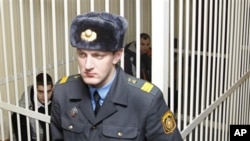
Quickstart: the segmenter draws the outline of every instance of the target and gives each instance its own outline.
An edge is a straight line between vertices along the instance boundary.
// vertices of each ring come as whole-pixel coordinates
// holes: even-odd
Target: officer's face
[[[53,86],[51,85],[47,85],[47,89],[46,91],[45,88],[43,85],[37,85],[37,97],[39,102],[43,104],[45,104],[45,95],[47,90],[47,100],[48,101],[51,99]]]
[[[123,50],[121,49],[115,52],[111,52],[97,51],[81,49],[77,49],[77,55],[80,71],[82,77],[85,83],[86,83],[95,87],[100,87],[104,85],[109,82],[112,78],[114,74],[115,70],[115,63],[116,65],[119,61],[121,57]]]

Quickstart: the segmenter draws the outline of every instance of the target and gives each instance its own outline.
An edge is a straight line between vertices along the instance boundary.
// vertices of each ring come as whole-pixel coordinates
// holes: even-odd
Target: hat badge
[[[97,36],[96,32],[95,32],[90,29],[87,29],[81,33],[81,39],[86,41],[90,41],[88,42],[93,41],[97,38]]]

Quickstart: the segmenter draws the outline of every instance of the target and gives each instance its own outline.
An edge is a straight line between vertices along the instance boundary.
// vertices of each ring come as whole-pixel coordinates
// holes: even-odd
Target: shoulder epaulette
[[[66,76],[62,77],[58,82],[58,84],[63,84],[68,82],[74,80],[81,78],[80,74],[75,74],[77,75]]]
[[[140,79],[133,77],[128,77],[128,84],[129,84],[142,90],[143,91],[148,92],[146,93],[156,94],[158,90],[156,86],[151,83],[142,79]]]

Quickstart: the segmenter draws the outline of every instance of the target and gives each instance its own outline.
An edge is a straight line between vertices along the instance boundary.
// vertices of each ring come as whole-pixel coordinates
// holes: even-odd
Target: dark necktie
[[[99,105],[100,98],[99,94],[96,90],[94,93],[94,97],[95,105],[96,106],[94,112],[96,116],[100,108],[100,103]]]

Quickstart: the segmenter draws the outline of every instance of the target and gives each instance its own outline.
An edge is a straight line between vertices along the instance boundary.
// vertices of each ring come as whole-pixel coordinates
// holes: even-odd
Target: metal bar
[[[119,0],[120,4],[119,2],[120,8],[120,15],[124,17],[125,13],[124,15],[125,12],[125,10],[124,6],[125,8],[124,1],[125,0]],[[124,54],[123,52],[121,59],[121,66],[123,70],[124,68]]]
[[[221,46],[222,50],[221,51],[221,57],[220,74],[220,89],[219,93],[221,97],[222,96],[224,91],[223,87],[224,81],[223,82],[224,78],[223,75],[226,70],[225,70],[224,66],[225,54],[224,55],[225,49],[225,41],[226,43],[225,38],[226,23],[225,19],[226,21],[226,1],[224,0],[224,1],[220,3],[222,10],[223,8],[222,15],[222,37],[221,42],[222,40]],[[226,108],[225,110],[226,105],[224,101],[222,104],[222,108],[220,105],[219,114],[220,112],[219,116],[220,117],[218,118],[223,120],[221,121],[222,125],[224,125],[223,123],[225,122],[225,118],[221,118],[224,117],[221,115],[226,115],[225,112]],[[219,132],[219,139],[218,139],[219,141],[221,137],[221,140],[224,140],[225,132],[225,126],[220,127],[220,126],[218,127],[222,129],[222,132]]]
[[[141,50],[140,39],[140,35],[141,29],[140,31],[141,25],[141,12],[140,14],[141,9],[140,0],[136,0],[136,77],[141,78],[140,73],[141,68],[140,67],[141,53],[140,48]]]
[[[36,74],[36,69],[33,68],[36,68],[36,58],[35,41],[35,36],[34,19],[34,7],[33,7],[34,5],[33,0],[31,0],[29,1],[30,9],[29,13],[30,15],[30,24],[31,44],[32,58],[32,62],[33,74]],[[25,107],[28,111],[29,109],[28,101],[27,88],[27,81],[25,76],[23,77],[25,81],[24,85],[25,91],[24,90],[25,94],[25,101],[26,105]],[[28,140],[30,141],[30,137],[31,131],[30,132],[30,127],[31,126],[27,127],[28,135]],[[33,87],[34,89],[34,93],[36,100],[37,98],[37,87]],[[26,118],[26,124],[29,125],[30,120],[28,116]],[[35,86],[37,85],[36,80],[36,78],[35,80],[33,76],[33,85]],[[37,105],[37,101],[33,101],[35,102],[35,108],[36,106]],[[36,113],[37,112],[37,108],[36,107],[35,109]],[[36,122],[36,126],[38,125]],[[23,73],[25,72],[24,70]]]
[[[221,43],[221,32],[222,20],[221,22],[222,16],[222,1],[220,0],[219,3],[217,6],[216,8],[218,8],[218,13],[216,18],[219,17],[218,20],[218,31],[217,44],[216,49],[217,55],[216,62],[216,71],[215,86],[216,84],[215,91],[215,98],[216,100],[219,96],[220,98],[220,83],[219,79],[221,74],[220,73],[220,66],[221,66],[220,62],[222,57],[221,48],[222,48]],[[220,139],[220,132],[217,131],[221,129],[221,124],[215,124],[214,133],[214,139],[218,140],[219,137]],[[222,115],[221,114],[221,103],[215,110],[215,121],[221,123],[221,120],[218,120],[218,116]],[[218,2],[217,3],[216,1],[217,5],[218,3]]]
[[[200,98],[200,76],[199,78],[200,74],[200,64],[201,60],[200,62],[201,51],[200,53],[201,47],[201,23],[202,25],[201,21],[202,17],[201,18],[202,14],[202,3],[200,0],[198,7],[198,35],[197,39],[198,37],[197,46],[197,58],[196,75],[197,73],[196,78],[196,87],[195,85],[196,89],[196,105],[201,105],[199,104],[200,100],[199,100]],[[198,116],[200,112],[199,109],[201,107],[197,106],[196,109],[196,116]],[[198,130],[196,130],[195,134],[198,134]],[[198,135],[196,139],[195,137],[195,140],[198,140]],[[199,129],[202,130],[202,127]],[[199,132],[201,132],[200,130]],[[201,136],[200,137],[201,139]]]
[[[94,3],[95,5],[94,1],[95,0],[90,0],[90,11],[94,11]]]
[[[249,70],[247,70],[248,62],[247,60],[249,60],[248,57],[250,51],[249,44],[249,26],[246,26],[246,30],[243,31],[247,31],[245,33],[245,53],[243,69],[243,73],[245,73]],[[247,0],[245,6],[246,10],[245,17],[246,22],[245,25],[249,25],[249,7],[248,9],[249,5],[249,0]],[[245,106],[246,108],[244,112],[245,113],[247,113],[247,115],[245,115],[243,120],[245,121],[245,124],[248,124],[249,114],[247,106],[248,108],[249,106],[249,102],[246,102]],[[245,93],[247,94],[246,99],[247,100],[249,100],[249,93],[250,93],[248,85],[247,87],[248,82],[247,80],[246,83],[246,88]]]
[[[178,65],[177,70],[179,71],[175,72],[173,72],[178,74],[178,82],[177,80],[178,84],[177,83],[178,90],[178,102],[181,103],[183,94],[181,93],[183,92],[182,87],[182,56],[183,52],[182,54],[183,44],[183,18],[184,20],[183,11],[183,0],[180,0],[179,3],[179,27],[178,44],[178,53],[177,51],[178,59],[177,58]],[[186,119],[185,115],[187,114],[183,114],[184,116],[184,120],[185,120],[183,124],[184,124],[185,127],[186,122],[185,117]],[[181,119],[182,114],[178,114],[178,119]],[[172,89],[174,89],[174,87],[170,87],[170,91]],[[177,128],[181,128],[181,124],[177,125],[180,126]],[[181,108],[181,106],[177,106],[180,108]],[[177,110],[179,111],[182,109]],[[172,59],[171,57],[170,61]]]
[[[18,99],[19,95],[18,97],[18,92],[17,75],[17,70],[16,63],[17,65],[16,59],[17,61],[16,56],[16,46],[15,42],[12,42],[11,41],[12,46],[11,44],[12,50],[12,62],[14,77],[14,85],[15,99],[17,107],[19,104]],[[15,41],[14,22],[13,19],[14,16],[13,11],[13,2],[14,1],[10,0],[9,6],[10,20],[11,36],[12,40]],[[10,126],[10,132],[12,133],[13,131],[12,126]],[[13,134],[10,134],[10,139],[13,139]],[[20,129],[20,122],[17,123],[19,124],[17,125]],[[9,119],[10,121],[13,119]],[[18,121],[19,121],[19,119],[18,117]]]
[[[0,109],[4,109],[9,111],[16,112],[16,113],[24,115],[28,117],[43,121],[49,123],[50,123],[50,116],[40,113],[32,111],[28,109],[22,108],[24,107],[19,107],[15,106],[12,104],[1,101],[0,102]]]
[[[2,141],[5,140],[4,129],[4,127],[3,122],[4,124],[3,117],[3,112],[1,108],[0,109],[0,121],[1,125],[0,123],[1,129],[1,133],[2,137],[1,135],[2,138],[1,139]],[[2,94],[0,91],[0,102],[2,102]],[[2,10],[2,1],[0,1],[0,7]],[[1,14],[1,16],[2,16],[2,15]],[[11,137],[11,139],[12,139],[12,138]]]
[[[214,103],[213,102],[215,98],[215,69],[216,52],[216,48],[217,44],[216,46],[217,36],[217,9],[218,11],[217,6],[217,2],[214,2],[214,12],[215,10],[213,17],[214,22],[212,23],[213,25],[212,24],[213,28],[212,26],[213,32],[213,41],[211,45],[212,45],[212,53],[211,51],[212,56],[212,60],[211,65],[212,65],[211,72],[208,73],[212,73],[211,82],[211,93],[210,91],[211,96],[210,103]],[[213,122],[215,118],[214,117],[214,113],[216,112],[212,112],[210,118],[210,125],[211,127],[213,126]],[[213,132],[215,135],[215,130],[213,130],[213,128],[210,128],[210,141],[214,140],[212,138]],[[210,89],[210,87],[207,88]]]
[[[191,99],[190,102],[191,103],[190,106],[190,122],[192,122],[194,118],[193,116],[195,112],[194,110],[193,112],[194,104],[191,104],[195,102],[194,97],[194,82],[195,74],[194,76],[195,64],[195,49],[196,43],[195,45],[196,39],[196,8],[197,6],[196,1],[193,1],[192,16],[192,31],[191,48],[191,71],[190,94]],[[193,136],[193,132],[190,132],[189,140],[192,140]],[[178,101],[179,102],[178,107],[179,108],[178,111],[181,110],[180,107],[181,106],[180,103],[182,102]],[[199,135],[195,134],[195,138],[198,138],[198,136]],[[195,132],[197,132],[197,128],[195,128]]]
[[[27,84],[27,80],[26,75],[27,70],[26,67],[27,69],[26,62],[26,53],[25,46],[26,48],[25,42],[25,38],[23,37],[25,37],[24,33],[25,33],[24,27],[24,23],[23,18],[24,20],[23,8],[23,4],[22,6],[23,1],[21,0],[19,0],[19,10],[20,8],[19,13],[20,13],[19,15],[20,19],[21,39],[22,56],[22,63],[23,69],[24,85],[26,89]],[[27,100],[28,101],[27,91],[25,88],[25,94],[26,92],[25,97],[26,98],[25,100],[26,106],[25,104],[26,108],[28,108],[28,104]],[[31,128],[27,127],[28,132],[28,136],[30,134],[29,129]],[[18,129],[19,138],[21,137],[20,134],[19,130],[21,129]],[[29,119],[28,121],[28,117],[25,119],[27,119],[26,121],[28,124]],[[27,139],[30,140],[30,138]],[[18,121],[19,123],[19,120]]]
[[[228,84],[229,79],[228,81],[229,74],[228,72],[230,71],[229,66],[230,66],[229,61],[230,61],[229,57],[230,55],[228,54],[232,52],[230,51],[231,41],[231,35],[232,37],[231,28],[231,21],[232,15],[231,17],[232,12],[231,7],[231,0],[228,0],[228,6],[227,6],[228,8],[226,16],[227,14],[227,28],[226,45],[225,47],[226,51],[226,57],[227,55],[225,62],[225,80],[223,85],[224,87],[223,93],[224,92],[227,90],[229,83]],[[229,97],[226,101],[225,108],[224,107],[225,111],[226,112],[223,112],[224,116],[226,113],[229,113],[230,103],[229,105],[230,99]],[[225,132],[223,133],[225,133],[223,137],[224,137],[224,140],[229,140],[228,137],[227,133],[228,129],[228,126],[225,127]],[[225,119],[225,123],[227,126],[230,121],[230,119],[228,118]]]
[[[170,64],[168,65],[170,65],[169,70],[170,68],[170,77],[169,75],[170,83],[170,107],[173,112],[174,110],[174,90],[175,86],[174,81],[174,73],[175,75],[174,68],[174,30],[175,26],[174,22],[175,18],[175,11],[174,9],[175,5],[175,1],[173,0],[171,1],[170,2],[170,28],[171,26],[170,31],[170,39],[169,37],[170,45],[170,55],[169,53],[170,57],[170,61],[169,59]]]
[[[109,0],[105,0],[105,11],[108,12],[110,11],[110,6],[109,8],[110,1]]]
[[[56,28],[57,30],[56,14],[56,5],[55,1],[51,1],[52,7],[51,5],[52,10],[51,8],[52,14],[51,12],[52,16],[52,40],[53,44],[52,42],[53,46],[53,58],[54,66],[53,64],[54,70],[54,80],[58,80],[58,63],[57,58],[58,60],[57,53],[58,55],[57,48],[57,32]],[[79,2],[78,5],[80,5]]]
[[[205,82],[207,81],[206,76],[206,70],[207,72],[206,65],[207,55],[206,57],[207,50],[207,46],[208,48],[207,43],[209,41],[207,41],[208,19],[208,1],[206,0],[204,3],[204,27],[203,32],[204,30],[203,35],[203,43],[202,48],[203,46],[203,50],[202,59],[203,57],[202,64],[202,81],[201,85],[202,83],[201,94],[201,111],[203,111],[203,107],[204,108],[208,107],[208,104],[206,106],[205,103],[204,103],[206,99],[205,96],[206,92],[205,94],[206,87],[205,89],[206,84]],[[205,136],[209,137],[208,136],[208,126],[205,126]],[[205,120],[205,125],[208,125],[208,116]],[[205,141],[207,141],[208,138],[205,138]],[[201,126],[203,126],[203,121],[202,124]],[[207,104],[208,102],[207,100],[206,102]]]
[[[65,31],[64,29],[65,35],[64,34],[65,42],[65,67],[66,75],[68,76],[70,74],[69,69],[69,45],[68,34],[69,36],[68,28],[68,24],[69,26],[68,21],[68,5],[67,0],[64,0],[64,10],[63,8],[64,14],[64,27]]]
[[[152,66],[159,66],[157,67],[152,67],[152,73],[153,77],[152,78],[152,82],[155,84],[163,91],[164,95],[163,95],[165,100],[167,101],[167,90],[166,86],[168,86],[168,82],[166,78],[167,73],[168,75],[168,70],[165,69],[166,65],[168,65],[167,63],[169,62],[168,55],[164,54],[164,53],[169,47],[168,40],[169,42],[169,36],[170,28],[169,30],[170,18],[169,20],[170,12],[169,14],[170,6],[169,1],[161,0],[157,1],[152,2],[152,46],[154,46],[158,48],[159,49],[152,49]],[[161,18],[158,17],[160,12],[161,14],[162,12]],[[166,60],[165,62],[161,60]],[[163,71],[166,70],[166,72]],[[162,14],[165,13],[167,14]]]

